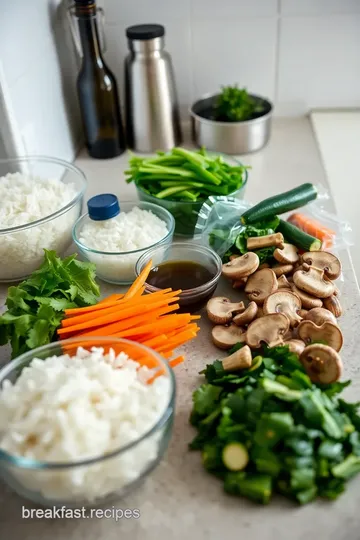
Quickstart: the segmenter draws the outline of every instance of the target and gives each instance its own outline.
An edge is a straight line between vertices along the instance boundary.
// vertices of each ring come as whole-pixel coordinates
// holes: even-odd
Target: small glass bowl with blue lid
[[[152,203],[137,201],[121,201],[113,194],[101,194],[93,197],[87,202],[88,212],[78,219],[73,228],[73,239],[82,257],[96,265],[96,273],[99,278],[109,283],[121,285],[127,285],[133,282],[136,276],[135,271],[135,265],[140,256],[150,248],[160,245],[168,245],[172,243],[175,225],[174,217],[164,208]]]

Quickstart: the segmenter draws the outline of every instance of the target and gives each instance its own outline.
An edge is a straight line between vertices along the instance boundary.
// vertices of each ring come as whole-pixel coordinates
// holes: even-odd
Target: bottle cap
[[[163,25],[157,24],[142,24],[138,25],[131,26],[126,29],[126,35],[128,39],[135,40],[148,40],[165,36],[165,29]]]
[[[118,199],[116,195],[110,194],[101,194],[93,197],[87,202],[88,210],[90,219],[97,221],[107,220],[114,217],[120,213],[120,208]]]

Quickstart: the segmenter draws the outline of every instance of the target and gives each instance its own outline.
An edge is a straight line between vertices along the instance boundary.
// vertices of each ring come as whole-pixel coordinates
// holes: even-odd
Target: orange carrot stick
[[[127,330],[114,334],[118,337],[140,336],[143,334],[148,334],[154,337],[160,333],[165,333],[169,329],[174,329],[180,327],[189,322],[191,316],[188,314],[173,314],[159,319],[152,323],[137,327],[131,328]]]
[[[324,244],[323,247],[331,247],[336,233],[332,230],[326,227],[319,222],[314,219],[304,215],[300,213],[294,213],[288,218],[288,222],[289,222],[296,226],[300,229],[314,237],[318,239]]]
[[[169,365],[173,368],[180,364],[180,363],[184,362],[185,359],[184,356],[179,356],[169,361]]]
[[[146,346],[154,349],[157,350],[157,347],[167,341],[167,337],[164,333],[146,341],[141,342]]]
[[[143,269],[126,293],[124,297],[125,299],[129,299],[133,297],[141,287],[143,287],[150,272],[152,267],[152,260],[150,260]]]
[[[180,346],[184,344],[185,342],[189,341],[195,337],[196,337],[196,332],[195,332],[191,330],[185,330],[173,338],[169,340],[157,349],[161,354],[169,350],[175,349]]]

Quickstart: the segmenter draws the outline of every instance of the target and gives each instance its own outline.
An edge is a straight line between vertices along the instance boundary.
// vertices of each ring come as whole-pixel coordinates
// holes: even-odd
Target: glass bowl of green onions
[[[248,176],[248,168],[234,158],[223,154],[210,153],[203,149],[192,151],[182,148],[175,147],[168,153],[158,152],[155,157],[144,157],[132,156],[129,162],[129,168],[126,172],[127,177],[126,181],[135,183],[139,199],[148,202],[159,205],[165,208],[175,217],[175,235],[188,238],[193,238],[199,212],[204,202],[211,196],[231,196],[239,199],[243,199]]]

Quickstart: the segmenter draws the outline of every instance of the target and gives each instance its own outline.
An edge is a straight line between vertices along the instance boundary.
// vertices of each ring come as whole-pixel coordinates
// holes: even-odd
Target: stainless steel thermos
[[[164,49],[164,40],[165,30],[163,26],[156,24],[144,24],[129,27],[126,31],[130,51],[125,62],[126,128],[127,132],[128,146],[132,149],[139,152],[153,152],[157,150],[168,150],[181,143],[181,133],[179,113],[171,57]]]

